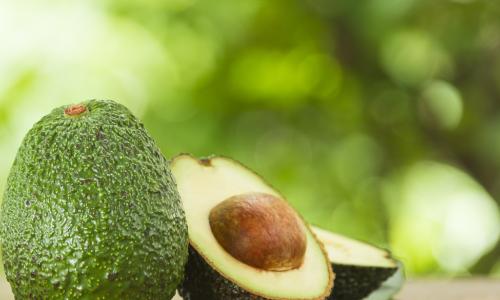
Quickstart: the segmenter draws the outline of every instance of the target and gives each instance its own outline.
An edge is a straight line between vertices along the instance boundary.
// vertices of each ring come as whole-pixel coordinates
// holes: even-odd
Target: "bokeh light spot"
[[[422,120],[430,126],[436,126],[440,129],[448,129],[448,130],[456,128],[459,124],[462,117],[463,109],[462,99],[458,90],[452,85],[443,81],[433,81],[425,87],[420,100],[420,115]]]
[[[500,232],[500,216],[497,204],[485,190],[467,174],[451,166],[435,162],[419,162],[409,169],[399,181],[399,192],[393,194],[392,205],[397,207],[397,212],[392,215],[392,222],[391,239],[396,253],[405,259],[409,270],[413,272],[430,272],[438,267],[450,273],[458,273],[463,272],[473,264],[497,242]]]
[[[390,35],[383,43],[381,55],[381,62],[387,73],[396,81],[409,85],[418,85],[438,74],[447,72],[450,68],[451,63],[448,55],[435,40],[430,37],[426,32],[414,30],[405,30]]]

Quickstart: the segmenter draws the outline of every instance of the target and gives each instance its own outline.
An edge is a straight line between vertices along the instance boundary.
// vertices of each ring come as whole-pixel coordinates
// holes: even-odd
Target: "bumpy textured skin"
[[[184,279],[178,290],[184,300],[237,300],[268,300],[264,298],[251,294],[222,276],[207,264],[203,258],[198,254],[194,248],[190,246],[189,249],[189,256]]]
[[[361,300],[380,287],[383,282],[397,271],[397,267],[393,268],[370,267],[332,264],[336,275],[334,287],[331,294],[326,300]]]
[[[171,299],[182,277],[187,255],[188,240],[186,223],[178,193],[167,162],[141,123],[123,106],[112,101],[92,100],[84,104],[88,110],[77,116],[67,116],[64,112],[65,107],[57,108],[34,125],[23,141],[11,170],[2,206],[0,231],[5,271],[17,299]]]

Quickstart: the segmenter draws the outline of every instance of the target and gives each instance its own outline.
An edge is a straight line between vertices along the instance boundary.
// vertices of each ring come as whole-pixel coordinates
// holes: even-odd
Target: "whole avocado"
[[[188,253],[187,226],[178,193],[167,161],[141,123],[124,106],[112,101],[91,100],[80,104],[57,108],[34,125],[22,142],[9,175],[1,211],[0,232],[6,276],[17,299],[170,299],[182,278]]]

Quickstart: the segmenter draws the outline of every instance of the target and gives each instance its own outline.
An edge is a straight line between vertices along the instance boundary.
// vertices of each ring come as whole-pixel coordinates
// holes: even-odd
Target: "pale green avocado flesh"
[[[286,271],[266,271],[254,268],[239,261],[224,250],[214,237],[209,224],[209,211],[223,200],[235,195],[258,192],[270,194],[283,198],[279,193],[267,184],[257,175],[236,161],[221,157],[199,160],[189,155],[181,155],[174,158],[171,163],[172,170],[185,209],[190,241],[190,252],[184,282],[178,290],[185,300],[246,299],[324,299],[330,292],[333,278],[333,274],[326,254],[307,225],[303,224],[306,228],[307,246],[303,264],[298,268]]]

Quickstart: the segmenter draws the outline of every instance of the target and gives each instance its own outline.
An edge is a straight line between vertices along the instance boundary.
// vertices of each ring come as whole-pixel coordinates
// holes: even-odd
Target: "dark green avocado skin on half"
[[[205,261],[196,251],[193,247],[189,246],[189,258],[186,266],[184,279],[178,290],[184,300],[223,300],[267,300],[267,298],[263,298],[252,294],[239,287],[222,276],[209,265]]]
[[[397,271],[397,268],[367,267],[336,264],[332,264],[336,274],[334,287],[331,295],[326,300],[361,300],[380,287],[383,282]]]
[[[34,125],[22,142],[10,173],[2,205],[0,234],[3,251],[3,260],[7,278],[17,299],[171,299],[182,278],[187,255],[188,242],[186,221],[176,186],[169,169],[169,164],[143,126],[125,107],[112,101],[91,100],[83,103],[88,110],[76,116],[64,115],[65,107],[57,108]]]
[[[184,300],[215,300],[226,299],[245,300],[249,299],[254,300],[267,300],[267,298],[263,298],[249,293],[236,285],[222,276],[209,265],[197,252],[191,245],[189,248],[189,258],[186,267],[184,279],[178,290]],[[379,288],[382,283],[396,272],[397,268],[366,267],[362,266],[355,266],[336,264],[331,264],[335,272],[335,284],[331,295],[326,298],[328,300],[360,300],[366,297],[375,290]]]

